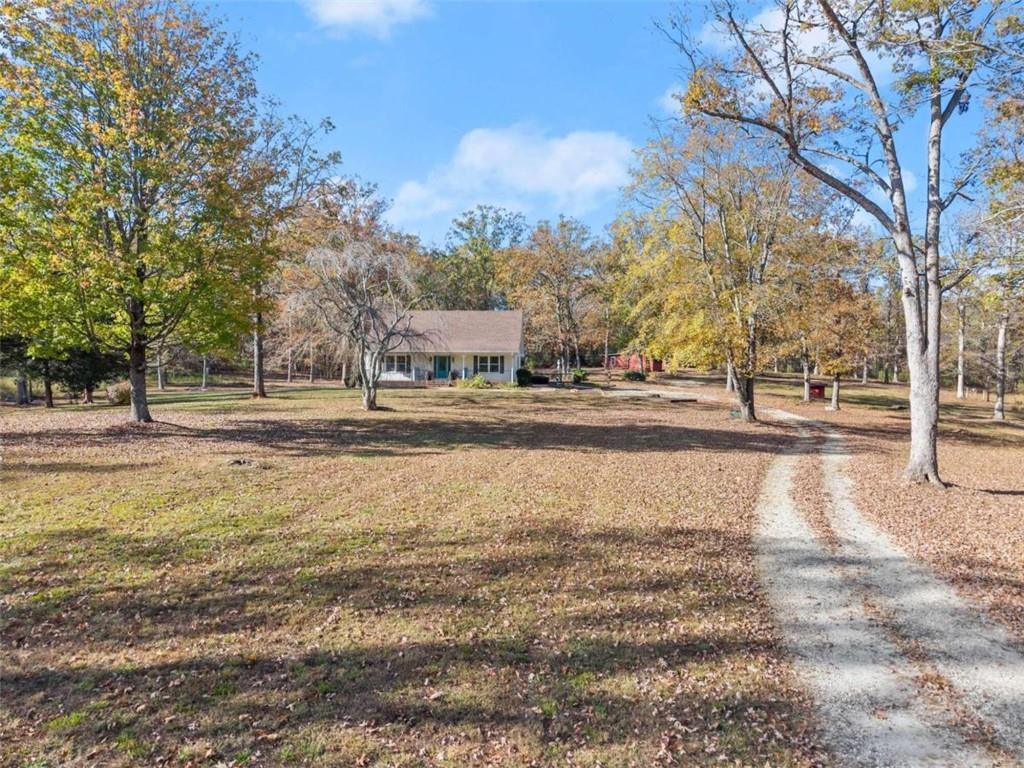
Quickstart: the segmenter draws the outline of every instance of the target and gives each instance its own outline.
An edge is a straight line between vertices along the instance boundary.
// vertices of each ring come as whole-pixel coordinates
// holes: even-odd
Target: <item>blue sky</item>
[[[577,215],[599,231],[611,221],[634,149],[650,135],[650,118],[664,118],[662,98],[677,76],[675,51],[653,27],[671,11],[670,4],[645,2],[433,2],[405,0],[365,3],[309,2],[227,2],[214,8],[260,58],[258,78],[262,90],[281,100],[283,109],[311,120],[330,115],[337,127],[326,144],[342,152],[345,171],[378,183],[384,195],[395,200],[393,222],[430,240],[441,240],[453,215],[480,202],[521,209],[531,221],[563,213]]]
[[[281,100],[282,110],[314,121],[329,115],[337,127],[324,146],[342,152],[345,172],[376,183],[394,203],[390,216],[394,224],[431,242],[441,242],[453,216],[480,203],[501,205],[524,213],[530,221],[566,214],[581,218],[600,233],[614,217],[635,151],[652,133],[652,120],[666,120],[670,90],[680,84],[679,54],[654,27],[678,5],[634,0],[603,2],[408,0],[282,0],[275,2],[220,2],[213,9],[260,58],[258,78],[262,91]],[[904,125],[898,141],[916,145],[905,157],[907,186],[918,218],[923,207],[922,123],[919,117]],[[947,145],[955,151],[975,129],[979,116],[976,110],[948,130]],[[713,47],[717,40],[704,29],[704,4],[687,3],[696,34]]]

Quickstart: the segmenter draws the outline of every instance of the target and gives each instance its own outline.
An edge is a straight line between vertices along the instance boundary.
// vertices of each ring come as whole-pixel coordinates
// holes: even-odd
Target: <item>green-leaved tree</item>
[[[252,255],[245,245],[247,206],[244,156],[254,139],[255,91],[252,62],[216,23],[187,3],[153,3],[146,0],[106,0],[84,3],[67,0],[14,0],[0,7],[0,130],[7,160],[24,175],[17,205],[26,244],[3,254],[27,289],[68,299],[59,303],[68,323],[94,348],[127,352],[132,390],[130,419],[151,421],[146,392],[147,351],[167,340],[189,314],[204,309],[217,310],[206,322],[213,324],[237,309],[234,304],[200,299],[220,292],[229,296]]]

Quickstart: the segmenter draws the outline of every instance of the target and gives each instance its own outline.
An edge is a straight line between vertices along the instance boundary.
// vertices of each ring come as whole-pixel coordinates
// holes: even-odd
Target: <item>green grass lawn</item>
[[[782,427],[741,425],[714,406],[617,402],[594,393],[515,391],[385,391],[382,412],[363,413],[356,392],[295,386],[256,402],[238,390],[154,394],[155,425],[128,426],[123,410],[104,406],[0,411],[5,450],[0,489],[4,660],[1,673],[0,764],[7,766],[124,765],[307,765],[370,766],[751,764],[810,765],[821,759],[804,701],[779,650],[756,579],[750,549],[752,510],[764,467],[787,437]]]

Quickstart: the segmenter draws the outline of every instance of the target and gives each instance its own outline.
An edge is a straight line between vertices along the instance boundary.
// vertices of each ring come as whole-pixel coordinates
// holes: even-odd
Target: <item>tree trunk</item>
[[[294,363],[293,362],[293,348],[289,346],[287,353],[287,370],[286,379],[287,383],[292,384]]]
[[[29,402],[28,388],[26,378],[18,378],[16,381],[16,388],[17,390],[16,401],[18,405],[28,405],[30,401]]]
[[[938,375],[937,362],[928,348],[908,353],[911,436],[910,456],[904,475],[907,480],[914,482],[928,482],[942,486],[937,465],[938,401]]]
[[[314,362],[313,347],[311,343],[309,351],[309,364],[308,379],[309,383],[313,383],[314,379]]]
[[[737,385],[734,366],[732,365],[731,361],[727,361],[726,368],[726,379],[725,388],[727,392],[735,392],[737,389]]]
[[[377,389],[376,384],[372,383],[364,382],[362,400],[363,408],[370,411],[377,410]]]
[[[802,357],[803,375],[803,402],[810,402],[811,397],[810,388],[811,383],[810,364],[808,357]]]
[[[840,376],[837,374],[833,376],[830,410],[836,411],[840,409],[839,399],[840,389]]]
[[[942,285],[940,273],[940,226],[943,207],[941,188],[941,153],[943,118],[943,95],[937,81],[931,84],[927,163],[927,205],[923,248],[925,260],[923,271],[916,256],[902,184],[892,184],[898,195],[893,200],[897,216],[893,239],[901,269],[901,297],[904,314],[910,397],[911,444],[910,454],[904,476],[910,482],[926,482],[943,487],[938,468],[937,445],[939,406]],[[890,168],[890,178],[899,173],[900,169]]]
[[[343,386],[348,387],[348,367],[347,360],[343,360],[342,365],[342,372],[341,377]]]
[[[604,361],[603,365],[607,376],[609,368],[609,353],[610,331],[610,312],[606,307],[605,314],[605,322],[604,347]]]
[[[774,373],[778,374],[779,372],[779,360],[777,356],[775,356],[773,362],[773,369]]]
[[[869,376],[869,362],[866,356],[863,362],[863,364],[861,380],[861,384],[866,386],[868,384]]]
[[[146,387],[146,345],[137,337],[132,343],[129,350],[129,379],[131,387],[131,400],[129,420],[136,422],[149,422],[153,420],[148,408],[148,401]]]
[[[893,372],[892,381],[897,384],[900,383],[900,367],[898,362],[893,363]]]
[[[757,420],[754,399],[754,377],[737,377],[735,387],[739,403],[740,417],[745,422],[753,422]]]
[[[46,408],[55,408],[54,404],[52,382],[49,376],[49,363],[45,362],[46,370],[44,377],[44,404]]]
[[[201,389],[206,391],[208,383],[208,359],[206,355],[202,355],[202,370]]]
[[[156,357],[157,382],[158,390],[163,392],[165,389],[164,370],[163,365],[162,349],[158,349]]]
[[[262,327],[262,313],[256,312],[253,333],[253,389],[252,396],[255,398],[267,398],[265,386],[264,371],[264,357]]]
[[[997,420],[1005,420],[1005,412],[1006,364],[1005,358],[1008,320],[1008,314],[1004,313],[999,317],[998,324],[995,363],[995,402],[993,414],[993,418]]]
[[[961,400],[965,399],[965,336],[966,304],[962,299],[958,299],[957,304],[957,372],[956,397]]]
[[[91,385],[84,388],[84,396],[83,403],[88,404],[94,404],[94,389]]]
[[[380,367],[375,355],[369,361],[366,349],[358,350],[359,358],[359,375],[362,392],[362,402],[364,410],[372,411],[377,409],[377,388],[378,372]]]

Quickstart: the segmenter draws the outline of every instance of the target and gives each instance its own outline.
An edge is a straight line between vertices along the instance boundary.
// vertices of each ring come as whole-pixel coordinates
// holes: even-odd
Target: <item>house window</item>
[[[501,372],[502,365],[501,364],[502,360],[501,356],[480,356],[478,362],[478,371],[482,373],[497,373]]]
[[[408,374],[411,370],[410,355],[386,355],[384,369],[387,372],[392,372]]]

